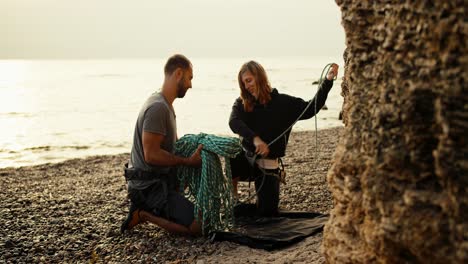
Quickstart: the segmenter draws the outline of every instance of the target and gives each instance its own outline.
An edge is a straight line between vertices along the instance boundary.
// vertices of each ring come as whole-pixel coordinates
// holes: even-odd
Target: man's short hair
[[[174,54],[176,55],[171,56],[166,63],[164,70],[165,75],[171,75],[177,68],[181,68],[184,70],[188,69],[192,67],[192,65],[188,58],[187,59],[184,55],[178,54]]]

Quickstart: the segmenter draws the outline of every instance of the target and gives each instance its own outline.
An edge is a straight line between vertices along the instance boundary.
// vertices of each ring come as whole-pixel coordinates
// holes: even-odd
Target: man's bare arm
[[[161,148],[161,145],[164,139],[164,135],[143,131],[142,139],[143,143],[143,147],[145,162],[146,162],[152,165],[161,166],[176,166],[181,165],[197,167],[201,166],[201,153],[202,145],[199,146],[192,156],[187,158],[174,155],[168,152]]]

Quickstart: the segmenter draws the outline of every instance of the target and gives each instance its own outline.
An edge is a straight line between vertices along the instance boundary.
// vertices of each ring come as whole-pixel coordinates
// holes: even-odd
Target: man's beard
[[[185,89],[183,79],[182,79],[178,82],[177,87],[177,97],[179,98],[183,98],[185,96],[187,89]]]

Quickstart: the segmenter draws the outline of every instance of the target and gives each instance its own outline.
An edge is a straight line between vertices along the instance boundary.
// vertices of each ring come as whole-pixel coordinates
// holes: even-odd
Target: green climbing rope
[[[194,213],[197,220],[199,220],[199,212],[201,213],[203,234],[207,234],[211,231],[229,229],[233,223],[233,206],[234,202],[232,196],[232,179],[229,158],[233,158],[242,150],[238,138],[221,137],[208,134],[201,133],[197,135],[190,134],[183,137],[177,141],[175,147],[177,156],[190,157],[197,148],[199,144],[203,144],[203,148],[201,152],[202,162],[201,168],[195,168],[183,166],[178,168],[177,173],[181,188],[186,187],[186,195],[193,198],[195,206]],[[220,157],[224,157],[224,174],[221,162]]]

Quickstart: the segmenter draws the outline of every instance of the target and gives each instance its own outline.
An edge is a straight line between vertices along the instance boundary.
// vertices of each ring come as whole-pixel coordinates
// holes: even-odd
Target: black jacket
[[[309,103],[300,98],[295,97],[285,94],[280,94],[276,89],[272,89],[270,102],[264,106],[256,103],[252,112],[245,112],[242,100],[238,98],[233,105],[229,123],[231,130],[242,138],[242,144],[245,149],[254,153],[253,137],[258,136],[267,144],[271,142],[292,124],[304,110]],[[279,139],[269,147],[270,149],[269,158],[275,158],[284,156],[289,137],[291,130],[289,130],[283,138]],[[334,82],[326,79],[317,93],[312,100],[316,100],[317,106],[317,113],[324,105],[330,90]],[[315,115],[315,102],[313,101],[307,111],[301,118],[301,120],[308,119]]]

